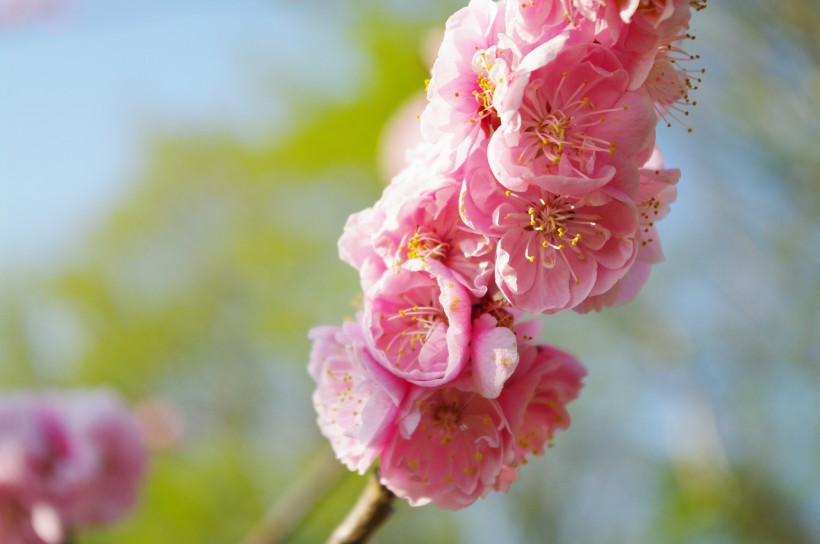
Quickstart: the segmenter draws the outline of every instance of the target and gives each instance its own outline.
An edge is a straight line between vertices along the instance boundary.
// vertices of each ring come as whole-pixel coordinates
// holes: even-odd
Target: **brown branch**
[[[395,495],[379,483],[377,473],[372,473],[368,478],[367,485],[352,510],[332,534],[326,544],[364,544],[380,526],[386,521],[393,511],[392,505]]]

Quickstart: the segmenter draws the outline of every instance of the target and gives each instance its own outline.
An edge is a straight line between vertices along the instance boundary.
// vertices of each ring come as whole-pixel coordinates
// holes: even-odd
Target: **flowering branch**
[[[684,51],[692,8],[702,9],[704,3],[687,0],[553,0],[525,2],[474,0],[449,18],[427,90],[428,104],[420,115],[420,143],[407,154],[407,162],[374,205],[349,217],[338,245],[341,259],[358,270],[364,295],[361,311],[340,326],[320,326],[309,331],[312,347],[307,369],[318,385],[312,397],[319,427],[344,465],[361,474],[378,462],[381,483],[412,506],[432,505],[457,511],[493,491],[506,492],[530,456],[544,454],[557,432],[569,428],[568,406],[579,394],[586,371],[573,355],[547,344],[537,344],[541,321],[527,319],[527,314],[549,315],[568,310],[584,313],[630,302],[648,279],[652,266],[664,260],[657,227],[674,199],[681,171],[664,167],[663,156],[655,144],[658,119],[668,124],[689,114],[702,71],[689,66],[699,57]],[[365,529],[378,524],[381,487],[373,483],[348,521]]]
[[[332,534],[327,544],[359,544],[367,542],[374,532],[386,521],[393,511],[392,505],[395,495],[381,484],[376,473],[372,473],[368,479],[366,487],[353,508],[348,515]]]

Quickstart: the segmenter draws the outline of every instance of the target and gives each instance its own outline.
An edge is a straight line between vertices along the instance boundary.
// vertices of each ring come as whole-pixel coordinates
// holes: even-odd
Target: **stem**
[[[304,520],[322,496],[326,494],[329,488],[336,484],[343,473],[342,466],[328,450],[318,455],[311,463],[306,472],[305,476],[288,489],[270,509],[263,519],[255,526],[242,542],[242,544],[278,544],[286,541],[295,531]]]
[[[332,534],[326,544],[364,544],[372,535],[388,518],[392,513],[392,503],[395,497],[393,493],[379,483],[377,473],[372,473],[368,478],[367,485],[352,510]]]

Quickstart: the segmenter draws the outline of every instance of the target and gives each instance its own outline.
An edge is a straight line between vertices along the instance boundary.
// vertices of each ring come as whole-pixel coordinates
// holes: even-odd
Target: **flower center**
[[[569,263],[566,249],[571,249],[570,255],[574,254],[577,260],[584,261],[586,257],[583,250],[582,239],[597,237],[609,237],[611,232],[599,223],[601,216],[596,214],[583,213],[583,207],[576,206],[578,200],[564,195],[546,193],[544,197],[537,200],[529,200],[508,190],[506,196],[516,198],[527,205],[526,211],[506,214],[505,219],[511,220],[520,225],[519,221],[527,221],[522,226],[524,230],[534,233],[532,240],[539,244],[535,247],[528,243],[524,256],[533,264],[538,259],[545,268],[554,268],[559,260],[567,264],[577,286],[579,281]]]
[[[431,300],[425,305],[415,305],[399,309],[397,313],[387,318],[388,321],[396,322],[392,328],[392,337],[384,348],[384,352],[393,356],[394,360],[394,365],[398,368],[404,355],[414,358],[416,353],[430,338],[440,326],[449,326],[449,320],[437,301]]]
[[[534,135],[538,137],[545,149],[542,150],[546,156],[550,156],[553,162],[558,162],[563,151],[567,138],[567,133],[571,123],[571,119],[559,111],[548,115],[530,130]]]
[[[471,123],[481,122],[482,127],[489,133],[498,127],[500,123],[497,113],[493,105],[493,97],[496,87],[496,83],[490,75],[497,58],[504,55],[504,51],[493,46],[487,49],[477,51],[473,59],[473,69],[477,76],[477,88],[472,92],[477,102],[478,109],[476,118],[469,119]]]
[[[472,91],[481,108],[478,114],[482,116],[488,113],[494,112],[492,101],[493,93],[496,86],[488,77],[488,68],[484,67],[478,76],[477,82],[480,90]]]
[[[432,408],[432,423],[435,428],[442,433],[441,444],[445,445],[450,442],[455,434],[462,429],[462,418],[463,406],[461,406],[457,397],[447,403],[442,403],[437,405]]]
[[[474,306],[473,315],[474,320],[479,314],[489,314],[495,318],[497,322],[496,327],[505,327],[512,330],[515,323],[515,318],[507,309],[511,304],[502,298],[486,298],[479,304]]]
[[[615,143],[590,134],[590,129],[606,121],[606,113],[618,111],[627,107],[604,110],[596,110],[589,97],[583,94],[587,83],[586,79],[560,107],[551,99],[542,95],[542,86],[537,84],[521,105],[522,119],[522,130],[528,136],[517,160],[520,163],[533,163],[538,160],[543,161],[543,168],[548,175],[554,173],[554,168],[565,156],[569,161],[570,166],[576,174],[583,176],[591,170],[593,164],[592,160],[597,152],[615,153]],[[564,72],[553,96],[557,97],[569,74]]]
[[[443,430],[448,434],[452,434],[457,428],[460,422],[461,412],[455,404],[447,404],[445,405],[440,405],[435,408],[433,415],[433,420],[437,427]]]
[[[539,232],[541,236],[541,247],[550,248],[561,251],[565,249],[565,242],[580,252],[578,245],[584,234],[591,235],[602,235],[602,228],[597,222],[601,217],[597,215],[578,213],[572,199],[561,195],[552,195],[531,204],[527,211],[530,219],[528,229]]]
[[[438,235],[431,231],[424,231],[417,227],[414,234],[406,244],[406,255],[407,259],[419,259],[423,260],[430,258],[441,261],[446,259],[450,247],[449,244],[440,239]]]

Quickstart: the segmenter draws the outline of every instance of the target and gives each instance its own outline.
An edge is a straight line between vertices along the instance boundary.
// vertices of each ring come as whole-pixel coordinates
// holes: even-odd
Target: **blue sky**
[[[139,2],[74,0],[55,17],[0,30],[0,270],[43,268],[72,253],[112,205],[127,194],[129,180],[138,173],[152,133],[226,127],[245,139],[273,129],[284,114],[276,105],[274,86],[252,70],[261,63],[277,64],[282,58],[313,54],[325,43],[340,41],[338,32],[308,32],[308,20],[297,7],[252,0],[239,2],[178,0],[170,3],[153,0]],[[312,47],[299,50],[310,34]],[[313,76],[296,73],[296,78]]]

